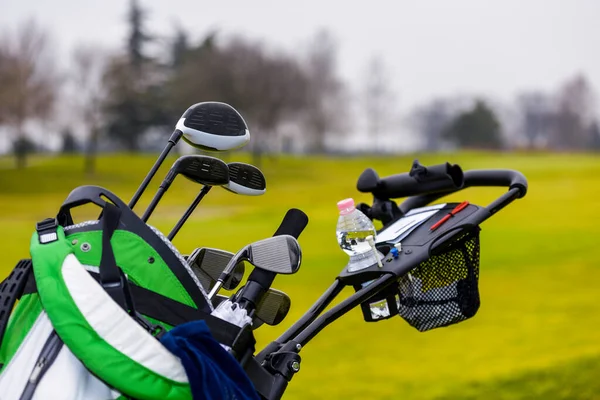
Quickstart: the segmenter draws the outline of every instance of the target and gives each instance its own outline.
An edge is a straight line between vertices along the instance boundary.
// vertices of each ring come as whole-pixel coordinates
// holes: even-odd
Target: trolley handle
[[[423,207],[441,198],[469,187],[509,187],[508,191],[486,207],[486,210],[493,214],[500,210],[513,201],[526,195],[528,187],[527,179],[521,172],[514,170],[506,170],[495,169],[491,170],[472,170],[464,172],[464,185],[459,189],[448,191],[441,193],[433,193],[415,196],[406,199],[399,207],[401,212],[404,214],[415,208]]]

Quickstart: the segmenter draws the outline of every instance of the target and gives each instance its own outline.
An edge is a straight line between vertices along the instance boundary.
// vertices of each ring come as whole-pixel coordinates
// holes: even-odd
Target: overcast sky
[[[596,91],[600,91],[600,0],[372,0],[368,1],[316,0],[287,1],[281,0],[208,1],[194,0],[138,0],[148,12],[147,27],[152,33],[164,38],[172,37],[178,23],[190,33],[191,38],[197,40],[213,29],[218,29],[224,34],[242,34],[281,48],[300,51],[314,33],[321,28],[329,29],[338,40],[340,49],[339,66],[341,74],[351,85],[356,97],[368,60],[373,56],[382,56],[390,72],[390,85],[397,94],[393,114],[405,118],[414,107],[434,97],[460,95],[484,95],[509,106],[519,92],[534,89],[554,92],[562,82],[578,73],[585,74]],[[126,19],[129,0],[0,0],[0,30],[8,29],[27,18],[33,17],[51,32],[63,66],[68,63],[70,51],[77,43],[90,43],[112,49],[124,48],[127,31]],[[360,134],[356,146],[369,139]],[[394,126],[392,135],[407,127]]]
[[[553,90],[561,81],[578,72],[585,73],[596,89],[600,91],[600,0],[459,0],[358,1],[326,0],[278,1],[258,0],[235,1],[167,0],[139,0],[149,11],[148,28],[163,35],[171,34],[176,24],[180,24],[198,39],[211,28],[218,28],[227,33],[242,33],[289,49],[298,48],[320,27],[329,28],[337,37],[340,44],[340,68],[343,75],[357,85],[369,57],[376,54],[383,56],[392,74],[392,83],[399,95],[399,106],[406,109],[433,96],[465,92],[497,96],[502,100],[509,100],[520,90],[534,88]],[[0,0],[0,26],[5,29],[28,17],[34,17],[53,32],[55,42],[64,58],[77,42],[99,43],[109,47],[123,46],[126,33],[125,22],[128,0]]]

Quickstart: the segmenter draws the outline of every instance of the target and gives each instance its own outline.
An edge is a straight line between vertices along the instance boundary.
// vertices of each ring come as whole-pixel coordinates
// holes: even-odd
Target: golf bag
[[[31,259],[22,260],[0,287],[0,396],[3,400],[56,399],[128,399],[257,398],[254,389],[235,358],[237,348],[253,348],[255,342],[250,327],[241,328],[211,315],[213,309],[197,277],[181,255],[159,231],[147,225],[110,191],[94,186],[83,186],[74,190],[65,201],[56,217],[38,223],[30,244]],[[102,208],[99,220],[73,225],[71,209],[92,202]],[[172,333],[198,332],[194,324],[201,324],[201,334],[192,338],[202,345],[189,352],[191,348],[177,348],[178,344],[191,342]]]

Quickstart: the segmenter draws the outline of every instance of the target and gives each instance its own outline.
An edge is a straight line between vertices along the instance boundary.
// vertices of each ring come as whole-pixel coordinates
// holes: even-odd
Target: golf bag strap
[[[135,301],[136,311],[145,316],[172,326],[176,326],[185,323],[197,320],[204,320],[208,326],[214,338],[220,343],[230,347],[237,354],[243,354],[246,350],[254,347],[256,342],[252,330],[248,326],[243,329],[237,326],[203,311],[192,307],[129,282],[128,286],[132,297]],[[23,294],[37,293],[37,288],[33,274],[31,274],[25,286]],[[100,282],[100,274],[88,271],[93,278]]]
[[[35,281],[31,273],[32,269],[32,261],[29,259],[24,259],[19,261],[11,273],[0,285],[0,345],[1,345],[8,323],[12,311],[16,301],[20,299],[24,291],[26,285],[29,280]]]
[[[116,206],[111,203],[107,202],[103,211],[102,221],[103,226],[102,233],[102,249],[100,265],[100,283],[104,289],[117,304],[126,311],[133,315],[135,314],[135,310],[127,281],[121,269],[117,266],[112,246],[110,241],[119,224],[121,212]]]

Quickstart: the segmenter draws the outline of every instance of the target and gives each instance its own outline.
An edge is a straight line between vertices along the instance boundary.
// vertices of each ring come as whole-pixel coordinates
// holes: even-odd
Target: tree
[[[127,50],[127,54],[114,57],[108,64],[103,82],[109,94],[103,103],[103,107],[106,134],[122,144],[130,151],[136,151],[139,146],[139,139],[151,126],[163,126],[171,122],[168,117],[165,94],[163,69],[160,65],[145,54],[145,45],[151,38],[146,32],[144,25],[145,12],[139,5],[137,0],[130,0],[129,31]]]
[[[533,147],[540,142],[547,142],[549,137],[552,117],[552,104],[550,99],[544,94],[540,92],[527,92],[520,95],[517,101],[520,113],[521,123],[521,129],[522,135],[526,142],[528,147]]]
[[[380,137],[383,131],[387,130],[390,120],[390,111],[394,108],[393,104],[395,96],[391,87],[391,79],[384,61],[381,57],[376,56],[369,61],[365,72],[365,79],[362,98],[363,100],[365,116],[367,124],[367,131],[375,146],[378,150]]]
[[[449,101],[444,99],[434,99],[429,103],[421,106],[414,110],[411,117],[411,122],[419,134],[426,151],[437,151],[443,148],[444,144],[443,134],[451,122],[454,114],[452,107]]]
[[[487,149],[496,149],[502,147],[501,126],[494,112],[481,100],[477,100],[472,110],[461,113],[456,117],[445,131],[443,136],[450,141],[460,147]]]
[[[321,31],[316,34],[310,46],[305,64],[305,69],[308,82],[306,107],[304,111],[303,125],[310,142],[312,152],[324,152],[327,136],[342,132],[347,127],[348,119],[345,86],[337,74],[337,45],[330,33],[326,31]]]
[[[593,90],[585,77],[580,75],[567,81],[561,88],[558,94],[557,100],[558,104],[555,116],[555,128],[551,137],[551,143],[554,148],[563,149],[584,149],[590,144],[591,140],[589,136],[589,127],[594,116],[595,106],[595,98]]]
[[[176,31],[174,40],[173,40],[171,52],[171,66],[175,69],[179,68],[184,62],[185,57],[189,50],[189,41],[187,32],[180,28],[179,27]]]
[[[25,127],[27,122],[41,121],[46,120],[52,113],[59,83],[59,78],[54,67],[54,59],[49,42],[47,33],[31,19],[20,25],[14,33],[6,35],[0,42],[0,124],[6,125],[14,137],[14,148],[16,159],[17,167],[24,167],[26,163],[26,158],[32,146],[19,145],[27,141]]]
[[[128,54],[130,64],[137,73],[141,72],[143,65],[148,59],[145,55],[144,50],[144,45],[150,41],[150,37],[146,32],[144,25],[144,21],[146,12],[139,4],[138,0],[130,0],[130,5],[128,17],[129,26],[128,47]]]
[[[65,154],[70,154],[75,153],[78,149],[78,144],[73,133],[70,128],[64,128],[61,135],[62,137],[62,141],[61,152]]]
[[[589,133],[591,148],[597,151],[598,150],[600,149],[600,125],[596,119],[590,126],[589,129]]]
[[[214,100],[226,102],[237,108],[245,118],[252,133],[252,148],[256,163],[260,163],[260,155],[275,136],[280,125],[295,116],[306,102],[306,79],[299,63],[289,55],[279,52],[267,52],[261,44],[236,37],[224,44],[218,46],[212,33],[199,45],[191,48],[185,55],[183,63],[169,81],[169,104],[175,107],[173,113],[178,115],[190,105],[196,102]]]
[[[85,131],[86,139],[84,169],[87,174],[93,174],[95,170],[95,157],[100,136],[102,123],[102,105],[106,97],[106,91],[102,80],[106,68],[107,56],[99,47],[91,45],[81,45],[74,50],[72,60],[73,64],[71,76],[74,87],[73,99],[78,121]]]

